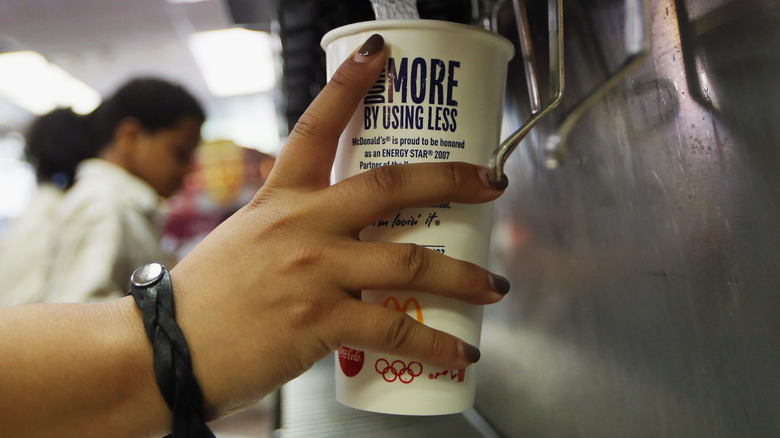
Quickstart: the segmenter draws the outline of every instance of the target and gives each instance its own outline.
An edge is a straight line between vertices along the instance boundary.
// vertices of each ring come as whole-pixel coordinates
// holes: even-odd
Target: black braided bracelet
[[[205,423],[203,409],[203,395],[193,372],[189,347],[182,331],[176,322],[172,284],[169,272],[165,267],[157,263],[151,263],[138,268],[131,276],[130,294],[142,313],[144,327],[153,348],[153,364],[158,387],[166,403],[173,413],[173,433],[168,437],[181,438],[213,438],[214,434]]]

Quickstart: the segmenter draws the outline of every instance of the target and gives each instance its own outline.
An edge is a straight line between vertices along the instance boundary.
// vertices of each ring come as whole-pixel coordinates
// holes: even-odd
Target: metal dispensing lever
[[[565,160],[568,154],[567,142],[569,135],[579,119],[611,90],[625,79],[628,74],[638,65],[642,62],[650,50],[650,18],[648,2],[641,0],[625,0],[625,20],[626,20],[624,45],[626,54],[626,58],[618,69],[599,85],[584,96],[574,107],[567,111],[557,126],[556,132],[548,137],[545,147],[546,165],[550,168],[559,167]]]
[[[489,179],[495,183],[501,181],[504,177],[504,166],[508,157],[536,124],[545,116],[558,106],[562,100],[564,87],[564,72],[563,27],[562,0],[548,0],[549,65],[550,83],[550,101],[546,106],[542,106],[536,76],[532,42],[524,0],[513,0],[514,8],[530,99],[531,111],[531,117],[515,132],[508,137],[492,154],[489,165]],[[493,25],[495,30],[495,17],[501,2],[493,10]]]
[[[538,85],[535,59],[524,0],[513,0],[513,4],[530,102],[531,116],[519,129],[508,137],[493,153],[490,159],[489,179],[498,183],[504,176],[504,166],[509,156],[535,125],[561,103],[564,89],[564,58],[562,0],[548,0],[548,9],[550,96],[550,101],[546,106],[542,106]],[[567,155],[567,141],[570,133],[578,121],[583,115],[626,77],[635,67],[641,63],[650,51],[650,18],[648,2],[643,0],[625,0],[625,44],[626,58],[619,68],[599,85],[585,95],[581,100],[565,113],[552,134],[548,135],[545,147],[546,166],[550,168],[558,167],[564,162]],[[506,0],[499,0],[492,7],[491,27],[497,31],[497,18],[499,10]]]

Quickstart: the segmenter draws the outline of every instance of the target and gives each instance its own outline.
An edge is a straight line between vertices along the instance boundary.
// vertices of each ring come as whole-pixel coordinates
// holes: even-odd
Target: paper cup
[[[334,182],[380,166],[406,163],[460,161],[487,166],[490,155],[499,143],[507,66],[514,52],[512,44],[503,37],[472,26],[432,20],[385,20],[352,24],[330,31],[321,41],[326,54],[328,78],[332,75],[341,63],[375,32],[382,35],[390,51],[385,70],[359,106],[340,139],[333,172]],[[475,366],[462,369],[442,369],[400,357],[342,346],[336,356],[336,397],[342,404],[363,410],[404,415],[439,415],[463,412],[473,406],[475,390]],[[361,240],[415,243],[437,252],[486,267],[488,261],[492,210],[492,204],[468,205],[448,203],[422,208],[405,209],[380,220],[363,230]],[[483,308],[423,293],[403,291],[363,291],[363,300],[404,312],[425,324],[452,334],[473,345],[479,346]]]

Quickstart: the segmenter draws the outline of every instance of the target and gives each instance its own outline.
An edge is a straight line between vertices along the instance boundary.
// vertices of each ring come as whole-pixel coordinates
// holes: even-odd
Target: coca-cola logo
[[[353,349],[345,346],[341,346],[338,351],[339,361],[342,372],[348,377],[353,377],[359,373],[363,367],[365,356],[364,351]]]
[[[411,383],[414,379],[416,377],[422,374],[423,366],[417,362],[410,362],[408,365],[400,360],[396,360],[390,363],[385,359],[378,359],[375,364],[375,370],[388,382],[393,382],[397,380],[405,384]]]

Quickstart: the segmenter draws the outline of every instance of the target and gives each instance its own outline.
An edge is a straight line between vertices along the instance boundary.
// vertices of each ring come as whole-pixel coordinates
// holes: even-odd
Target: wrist
[[[239,292],[242,285],[233,283],[227,278],[215,276],[201,266],[190,265],[186,259],[170,271],[176,296],[177,318],[190,346],[194,373],[200,384],[204,398],[204,409],[208,419],[219,418],[255,403],[278,388],[282,384],[298,375],[300,371],[289,365],[298,362],[290,345],[299,345],[289,334],[293,331],[281,326],[276,314],[260,313],[245,301],[231,297]]]
[[[173,437],[215,437],[205,423],[203,396],[200,386],[193,372],[192,363],[188,342],[176,319],[176,308],[171,277],[167,269],[158,263],[151,263],[138,268],[131,277],[130,293],[141,312],[144,329],[152,347],[153,367],[157,386],[161,394],[172,414]]]

